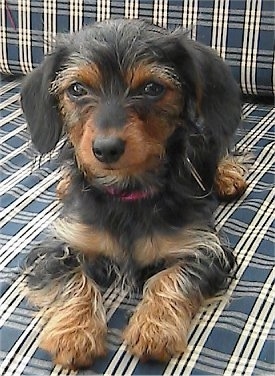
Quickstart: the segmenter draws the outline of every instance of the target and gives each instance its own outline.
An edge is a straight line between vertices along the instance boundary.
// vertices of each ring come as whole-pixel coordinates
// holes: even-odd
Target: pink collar
[[[148,198],[153,196],[154,192],[153,190],[141,191],[133,191],[128,193],[120,191],[116,189],[111,187],[107,187],[106,190],[110,195],[120,199],[120,200],[125,201],[135,201]]]

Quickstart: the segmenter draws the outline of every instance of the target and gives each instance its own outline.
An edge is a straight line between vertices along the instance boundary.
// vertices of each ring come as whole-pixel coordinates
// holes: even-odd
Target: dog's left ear
[[[162,42],[164,46],[166,57],[172,64],[178,73],[184,93],[185,112],[187,111],[190,118],[194,121],[199,118],[201,97],[202,97],[202,83],[204,79],[202,73],[200,58],[200,55],[194,47],[194,42],[188,39],[187,32],[181,28],[168,34],[166,38],[163,38]]]
[[[66,52],[60,49],[47,56],[42,64],[28,75],[23,83],[21,93],[21,105],[26,118],[31,135],[32,142],[40,153],[43,154],[52,150],[56,145],[61,135],[63,123],[59,112],[57,99],[54,94],[50,92],[52,82],[55,78]]]

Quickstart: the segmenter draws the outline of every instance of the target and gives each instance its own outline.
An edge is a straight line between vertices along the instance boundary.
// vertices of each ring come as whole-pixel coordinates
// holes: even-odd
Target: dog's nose
[[[109,163],[114,163],[118,161],[121,156],[124,152],[125,148],[125,143],[122,139],[115,137],[97,137],[94,142],[93,145],[92,149],[95,156],[100,162]]]

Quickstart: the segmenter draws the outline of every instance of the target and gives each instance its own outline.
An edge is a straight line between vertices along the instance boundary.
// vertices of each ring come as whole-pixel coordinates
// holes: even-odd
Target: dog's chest
[[[165,260],[161,259],[145,266],[138,265],[131,257],[126,257],[122,260],[120,262],[104,256],[99,256],[92,260],[86,259],[82,266],[85,273],[97,283],[100,287],[109,287],[113,282],[128,290],[141,290],[145,282],[152,276],[165,268]]]

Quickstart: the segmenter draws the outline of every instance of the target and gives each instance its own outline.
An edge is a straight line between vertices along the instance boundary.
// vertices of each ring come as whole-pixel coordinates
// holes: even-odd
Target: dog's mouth
[[[148,200],[153,198],[161,191],[162,185],[160,180],[156,173],[152,172],[148,172],[142,175],[128,176],[123,176],[123,178],[115,175],[111,176],[107,174],[103,176],[98,176],[93,178],[93,185],[100,190],[109,196],[113,198],[118,200],[131,202],[144,200]]]
[[[153,198],[158,192],[158,190],[154,187],[149,188],[145,189],[135,190],[123,190],[116,187],[108,186],[110,187],[105,187],[105,192],[112,197],[118,199],[122,201],[126,201],[130,202],[144,200]]]

